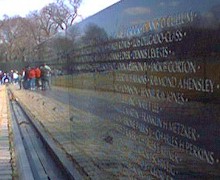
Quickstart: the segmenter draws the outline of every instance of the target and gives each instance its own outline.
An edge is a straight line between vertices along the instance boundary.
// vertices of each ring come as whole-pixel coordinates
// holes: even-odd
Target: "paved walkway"
[[[87,131],[86,135],[84,132],[80,132],[81,138],[73,134],[73,122],[76,123],[75,129],[82,130],[77,124],[77,122],[81,124],[80,122],[82,121],[82,123],[89,122],[88,128],[89,130],[92,124],[96,125],[97,117],[89,113],[62,103],[53,99],[45,97],[40,94],[33,91],[25,90],[20,90],[15,86],[10,86],[10,88],[17,99],[25,109],[27,114],[31,115],[33,119],[41,123],[50,136],[58,142],[59,146],[61,146],[67,154],[73,157],[76,161],[84,170],[88,175],[92,179],[113,179],[109,177],[109,173],[100,171],[100,168],[95,165],[91,157],[93,156],[96,151],[94,151],[94,145],[89,141],[94,141],[93,137],[94,135],[93,131]],[[74,143],[75,138],[83,144]],[[93,138],[86,141],[84,140],[87,136]],[[70,120],[71,114],[76,115]],[[92,145],[92,147],[88,147],[88,143]],[[89,155],[86,154],[89,153]]]
[[[0,179],[3,180],[11,180],[12,178],[12,172],[11,157],[9,141],[9,125],[8,116],[7,103],[7,99],[5,86],[0,86]]]

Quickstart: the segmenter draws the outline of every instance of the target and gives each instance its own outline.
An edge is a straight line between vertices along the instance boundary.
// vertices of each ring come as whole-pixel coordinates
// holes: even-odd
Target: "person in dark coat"
[[[42,90],[46,90],[48,86],[49,89],[51,89],[50,83],[51,69],[48,65],[44,64],[41,68],[41,74],[42,86]]]

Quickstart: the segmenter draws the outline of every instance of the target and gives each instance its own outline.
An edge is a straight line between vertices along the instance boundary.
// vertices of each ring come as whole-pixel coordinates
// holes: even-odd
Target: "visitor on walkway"
[[[36,85],[37,89],[41,89],[41,83],[42,85],[41,80],[41,71],[39,67],[37,67],[35,68],[36,80]]]
[[[12,82],[13,80],[13,84],[17,84],[18,82],[18,71],[13,71],[12,78],[13,78]]]
[[[22,83],[23,81],[22,72],[18,74],[18,79],[19,89],[22,89]]]
[[[35,90],[36,82],[36,75],[35,68],[31,68],[28,73],[28,78],[30,82],[30,90]]]
[[[22,74],[23,80],[23,88],[25,89],[29,89],[30,86],[29,82],[28,75],[30,68],[31,67],[26,66],[23,70]]]
[[[11,78],[9,74],[10,73],[4,73],[2,79],[2,84],[5,84],[8,83],[6,84],[11,83]]]
[[[41,74],[42,86],[42,90],[46,90],[48,86],[49,89],[51,89],[50,83],[51,69],[48,65],[44,64],[43,65],[41,68]]]

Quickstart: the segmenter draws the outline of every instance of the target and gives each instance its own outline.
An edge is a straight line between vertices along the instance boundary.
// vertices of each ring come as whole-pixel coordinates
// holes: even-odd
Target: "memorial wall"
[[[123,0],[110,7],[84,20],[67,32],[67,36],[72,33],[77,33],[77,38],[74,49],[69,54],[68,66],[71,71],[68,82],[73,87],[91,94],[95,92],[103,102],[98,109],[88,111],[98,117],[100,121],[89,122],[93,125],[97,123],[96,127],[91,126],[89,138],[94,138],[93,143],[97,147],[95,155],[90,154],[95,165],[90,168],[100,167],[101,171],[106,172],[110,178],[117,179],[214,179],[220,178],[220,75],[220,0],[196,0],[192,1],[184,0]],[[71,131],[80,133],[79,127],[88,131],[88,127],[78,126],[76,121]],[[104,137],[105,142],[99,142],[100,137]],[[92,146],[85,143],[82,148]],[[95,108],[97,101],[92,101]],[[89,103],[90,99],[84,99]]]

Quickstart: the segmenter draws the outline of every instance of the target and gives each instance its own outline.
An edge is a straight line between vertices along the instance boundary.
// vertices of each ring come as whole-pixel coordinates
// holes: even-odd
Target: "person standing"
[[[13,80],[13,84],[17,84],[18,82],[18,77],[19,79],[18,75],[18,71],[13,71],[12,78],[13,76],[12,82]]]
[[[22,82],[24,90],[25,89],[29,89],[30,87],[30,85],[28,76],[29,74],[30,68],[31,67],[27,66],[23,69],[22,74],[23,82]]]
[[[48,65],[44,64],[43,65],[41,68],[41,74],[42,86],[42,90],[46,90],[47,89],[47,85],[50,90],[51,88],[50,83],[51,69]]]
[[[23,80],[22,73],[19,73],[18,76],[19,89],[22,89],[22,82]]]
[[[36,86],[38,89],[41,88],[41,71],[39,67],[37,67],[35,68],[36,80]]]
[[[36,80],[36,75],[35,68],[31,68],[28,73],[28,78],[30,81],[30,88],[31,90],[35,90]]]

